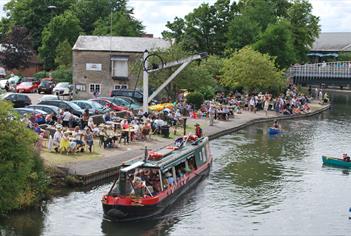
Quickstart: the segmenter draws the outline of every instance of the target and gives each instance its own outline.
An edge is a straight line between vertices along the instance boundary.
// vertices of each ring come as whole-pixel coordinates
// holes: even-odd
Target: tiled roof
[[[170,42],[163,39],[157,38],[135,37],[118,37],[112,36],[114,37],[106,36],[79,36],[74,46],[73,45],[73,50],[80,51],[103,51],[126,52],[143,52],[146,50],[159,49],[167,48],[171,46]]]
[[[320,34],[319,38],[315,41],[312,47],[311,51],[351,51],[351,32],[323,32],[325,33],[320,33]]]

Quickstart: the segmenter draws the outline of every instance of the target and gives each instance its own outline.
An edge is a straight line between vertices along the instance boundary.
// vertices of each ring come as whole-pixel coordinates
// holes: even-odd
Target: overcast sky
[[[154,34],[155,37],[160,37],[162,31],[166,29],[165,25],[167,21],[173,21],[175,16],[182,17],[193,10],[194,8],[198,6],[203,2],[214,3],[216,0],[129,0],[129,5],[134,8],[135,16],[137,19],[141,20],[146,27],[145,32]],[[313,6],[313,14],[319,16],[322,32],[351,32],[351,0],[310,0]],[[9,0],[0,0],[0,8],[2,9],[3,5]]]

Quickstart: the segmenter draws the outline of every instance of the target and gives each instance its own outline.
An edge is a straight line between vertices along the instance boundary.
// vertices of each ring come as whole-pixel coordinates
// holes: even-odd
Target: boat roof
[[[155,152],[160,153],[165,153],[164,157],[157,160],[142,160],[138,159],[129,161],[125,163],[123,168],[120,170],[123,172],[127,172],[131,170],[139,167],[154,168],[159,168],[163,171],[166,171],[172,167],[179,164],[185,160],[192,157],[195,150],[200,148],[208,142],[208,137],[203,137],[193,142],[188,142],[181,148],[177,150],[170,150],[165,147],[155,151]]]

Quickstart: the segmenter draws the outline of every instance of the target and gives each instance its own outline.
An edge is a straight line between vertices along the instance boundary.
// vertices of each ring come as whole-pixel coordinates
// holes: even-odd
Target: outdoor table
[[[128,136],[130,141],[131,141],[131,135],[134,131],[134,133],[137,132],[137,129],[133,128],[126,128],[128,129],[123,129],[121,130],[123,134],[123,132],[128,132]]]

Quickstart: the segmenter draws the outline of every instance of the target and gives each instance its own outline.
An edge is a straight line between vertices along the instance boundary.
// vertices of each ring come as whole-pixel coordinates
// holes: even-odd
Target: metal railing
[[[351,77],[351,61],[337,61],[339,62],[317,63],[313,64],[295,65],[289,68],[286,73],[288,77],[311,78],[346,78],[350,79]]]

